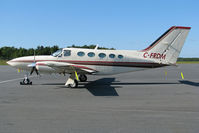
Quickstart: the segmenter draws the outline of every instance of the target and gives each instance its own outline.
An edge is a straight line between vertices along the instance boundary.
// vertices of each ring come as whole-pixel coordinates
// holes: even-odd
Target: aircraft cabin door
[[[107,72],[105,71],[108,71],[107,62],[107,57],[108,55],[104,52],[100,52],[100,54],[99,52],[97,56],[99,57],[97,57],[98,59],[99,64],[98,62],[99,65],[97,65],[97,68],[99,72],[102,72],[102,74],[106,74]]]

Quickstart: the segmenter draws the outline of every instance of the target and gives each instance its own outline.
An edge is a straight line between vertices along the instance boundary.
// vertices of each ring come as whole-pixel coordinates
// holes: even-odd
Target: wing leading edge
[[[38,62],[37,61],[36,66],[39,71],[40,67],[49,67],[55,70],[60,73],[73,73],[75,71],[80,74],[93,74],[97,72],[97,71],[91,68],[85,66],[73,64],[71,63],[63,62],[49,61],[46,61],[42,62]]]

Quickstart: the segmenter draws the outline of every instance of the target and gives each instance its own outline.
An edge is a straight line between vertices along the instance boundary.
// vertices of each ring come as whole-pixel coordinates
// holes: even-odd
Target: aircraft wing
[[[60,73],[71,73],[75,71],[78,73],[89,74],[93,74],[97,72],[97,71],[93,69],[86,66],[82,66],[82,65],[75,64],[64,62],[47,61],[46,61],[42,62],[37,62],[36,65],[39,69],[40,66],[46,66],[50,67],[54,69]]]

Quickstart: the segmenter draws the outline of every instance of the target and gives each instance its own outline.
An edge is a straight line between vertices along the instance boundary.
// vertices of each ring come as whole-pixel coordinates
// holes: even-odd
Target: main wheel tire
[[[77,88],[78,86],[78,81],[75,79],[73,84],[71,84],[67,85],[71,88]]]
[[[79,79],[81,82],[86,82],[87,80],[87,76],[85,75],[81,75],[80,74]]]

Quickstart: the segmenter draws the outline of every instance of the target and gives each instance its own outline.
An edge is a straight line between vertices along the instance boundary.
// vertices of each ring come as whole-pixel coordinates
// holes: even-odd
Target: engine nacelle
[[[36,69],[41,73],[54,73],[57,71],[51,67],[47,66],[45,63],[41,62],[37,62],[36,65]]]

